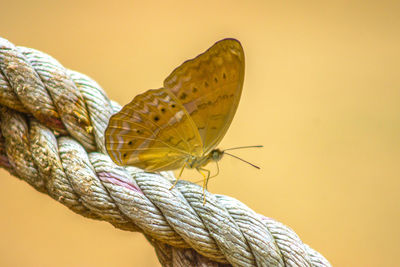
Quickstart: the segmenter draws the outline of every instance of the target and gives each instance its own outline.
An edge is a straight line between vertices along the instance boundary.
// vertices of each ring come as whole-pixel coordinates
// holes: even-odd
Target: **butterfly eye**
[[[212,153],[212,157],[215,161],[218,160],[219,156],[219,154],[217,150],[213,150]]]
[[[123,158],[126,158],[127,154],[128,153],[124,153],[123,156]]]
[[[176,107],[175,104],[172,104],[171,107],[174,108]]]

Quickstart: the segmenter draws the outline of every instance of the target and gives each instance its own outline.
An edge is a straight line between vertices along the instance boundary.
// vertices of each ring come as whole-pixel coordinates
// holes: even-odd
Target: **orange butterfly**
[[[119,112],[112,116],[105,133],[106,148],[113,161],[119,165],[131,165],[149,171],[163,171],[181,168],[180,176],[185,167],[197,169],[204,176],[203,189],[206,188],[211,172],[203,167],[211,161],[219,161],[225,152],[216,148],[226,133],[237,109],[241,95],[244,78],[244,52],[240,42],[234,39],[223,39],[195,58],[187,61],[177,68],[165,79],[163,88],[148,91],[137,96]]]

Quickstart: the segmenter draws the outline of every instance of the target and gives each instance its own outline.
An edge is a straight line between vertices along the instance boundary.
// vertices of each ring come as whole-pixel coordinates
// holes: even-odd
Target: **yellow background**
[[[397,266],[400,246],[400,2],[370,1],[205,1],[1,1],[0,35],[18,45],[27,46],[49,53],[65,66],[91,76],[105,89],[111,98],[125,104],[138,93],[161,86],[164,78],[178,65],[202,52],[219,39],[233,37],[241,40],[246,56],[246,72],[244,89],[238,112],[220,147],[263,144],[263,149],[236,151],[239,155],[263,168],[257,170],[226,156],[221,163],[222,174],[209,183],[210,192],[234,196],[259,213],[276,219],[293,228],[303,241],[321,253],[335,266]],[[0,266],[159,266],[152,248],[140,234],[117,230],[107,223],[85,219],[0,169]]]

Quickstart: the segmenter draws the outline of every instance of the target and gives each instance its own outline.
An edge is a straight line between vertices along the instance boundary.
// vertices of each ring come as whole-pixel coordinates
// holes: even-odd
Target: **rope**
[[[0,38],[0,166],[31,185],[37,190],[48,195],[73,211],[89,218],[107,221],[116,227],[124,230],[142,232],[155,248],[159,261],[164,266],[330,266],[329,262],[320,254],[303,243],[291,229],[276,221],[256,213],[237,200],[226,196],[206,193],[207,202],[204,206],[201,186],[181,180],[173,189],[169,189],[174,178],[171,172],[148,173],[133,167],[120,167],[113,163],[107,155],[104,144],[103,134],[110,116],[120,109],[119,105],[110,101],[97,83],[83,74],[66,69],[56,60],[45,53],[26,47],[17,47],[5,39]]]

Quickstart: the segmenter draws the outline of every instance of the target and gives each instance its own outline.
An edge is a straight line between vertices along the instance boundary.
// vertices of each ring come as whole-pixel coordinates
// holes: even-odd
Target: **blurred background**
[[[221,174],[209,183],[210,192],[236,197],[258,213],[274,218],[291,227],[303,241],[321,253],[335,266],[397,266],[400,247],[400,1],[207,1],[16,1],[1,0],[0,35],[17,45],[32,47],[52,55],[66,67],[89,75],[103,87],[111,98],[122,104],[128,103],[135,95],[152,88],[159,88],[169,73],[184,61],[197,55],[222,38],[231,37],[239,39],[244,47],[246,58],[246,74],[241,102],[230,129],[221,144],[221,148],[262,144],[266,148],[240,151],[236,154],[262,167],[260,171],[226,156],[220,164]],[[83,218],[0,169],[0,266],[160,266],[153,250],[141,234],[121,231],[106,223]]]

